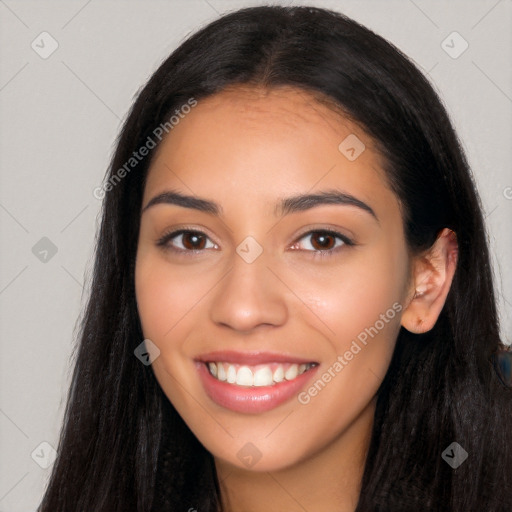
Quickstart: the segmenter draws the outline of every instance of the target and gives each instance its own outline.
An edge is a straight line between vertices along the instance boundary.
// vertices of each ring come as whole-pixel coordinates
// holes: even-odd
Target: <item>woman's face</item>
[[[388,368],[400,326],[401,311],[410,296],[409,283],[410,264],[398,201],[386,184],[381,161],[366,133],[319,103],[306,92],[290,88],[267,90],[233,88],[201,101],[181,118],[159,147],[149,171],[144,193],[136,265],[136,297],[144,335],[161,351],[151,366],[164,392],[198,439],[221,462],[256,471],[275,471],[323,453],[328,447],[355,445],[368,437],[373,417],[376,392]]]

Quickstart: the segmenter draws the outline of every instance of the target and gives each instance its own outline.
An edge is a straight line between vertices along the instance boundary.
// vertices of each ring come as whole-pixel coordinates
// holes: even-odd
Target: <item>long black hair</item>
[[[134,271],[142,196],[148,168],[155,150],[131,168],[125,164],[181,106],[239,84],[269,87],[292,86],[307,91],[360,125],[375,142],[383,156],[386,175],[402,207],[405,237],[412,254],[430,247],[443,227],[456,231],[459,248],[457,268],[446,303],[434,328],[424,334],[413,334],[401,328],[389,369],[379,389],[373,431],[356,511],[506,511],[512,501],[511,391],[501,383],[488,359],[501,347],[492,273],[481,206],[467,161],[441,100],[421,72],[396,47],[363,26],[335,11],[308,7],[260,6],[227,13],[186,39],[159,67],[136,98],[123,127],[106,178],[90,296],[81,322],[74,369],[56,461],[39,512],[187,510],[214,511],[220,510],[219,486],[212,457],[189,430],[162,391],[150,366],[142,364],[133,351],[144,340],[135,300]],[[466,460],[454,470],[441,455],[455,441],[469,454]]]

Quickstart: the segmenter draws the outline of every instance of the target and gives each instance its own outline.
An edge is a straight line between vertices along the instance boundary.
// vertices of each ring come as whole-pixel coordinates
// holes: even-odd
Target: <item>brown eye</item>
[[[193,232],[186,232],[182,234],[182,243],[185,248],[191,250],[203,249],[205,245],[205,238],[203,235]]]
[[[312,234],[311,238],[313,247],[318,250],[326,249],[330,249],[336,244],[335,237],[330,234],[325,234],[322,232],[319,232]]]
[[[213,243],[211,247],[206,247],[207,242],[209,239],[207,235],[199,231],[183,229],[163,235],[155,244],[160,247],[178,252],[187,252],[202,251],[207,248],[211,248],[215,245]],[[179,244],[181,238],[181,248]]]
[[[299,240],[311,240],[308,245],[312,248],[310,250],[305,243],[307,252],[320,253],[330,254],[336,252],[346,246],[350,246],[355,245],[353,241],[340,233],[328,230],[313,230],[303,235]],[[294,245],[297,247],[298,243]]]

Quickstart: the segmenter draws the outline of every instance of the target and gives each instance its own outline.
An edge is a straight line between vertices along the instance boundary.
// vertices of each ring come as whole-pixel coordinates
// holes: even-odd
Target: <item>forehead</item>
[[[289,86],[268,88],[242,85],[228,86],[222,91],[199,101],[189,114],[183,116],[178,125],[173,128],[168,138],[181,132],[184,124],[191,129],[210,129],[213,122],[217,129],[209,135],[228,133],[231,122],[243,123],[244,130],[252,130],[253,137],[259,131],[280,133],[284,130],[300,130],[302,134],[307,131],[309,137],[315,136],[315,132],[324,137],[327,130],[337,138],[344,132],[362,131],[354,123],[348,120],[347,116],[342,114],[341,108],[336,106],[335,101],[315,93]]]
[[[342,187],[367,198],[386,186],[386,179],[381,164],[381,158],[369,136],[355,123],[351,121],[332,105],[321,102],[312,93],[288,86],[270,89],[238,86],[229,88],[202,100],[179,120],[159,146],[152,162],[146,183],[145,200],[166,188],[175,188],[204,197],[217,197],[221,203],[242,194],[245,200],[253,199],[273,204],[276,198],[313,189],[317,182],[320,188]],[[350,160],[340,149],[340,144],[352,137],[365,148],[356,160]]]
[[[301,123],[338,124],[344,120],[333,110],[334,102],[329,103],[330,107],[319,102],[320,96],[308,91],[289,86],[283,86],[270,88],[240,85],[229,87],[220,92],[200,101],[202,113],[214,115],[221,109],[225,112],[242,117],[247,123],[273,120],[294,127]],[[326,103],[329,99],[322,97]]]

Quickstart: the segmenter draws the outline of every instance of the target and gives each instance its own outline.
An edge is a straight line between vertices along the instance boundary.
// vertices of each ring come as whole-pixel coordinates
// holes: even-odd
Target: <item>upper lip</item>
[[[314,362],[313,360],[275,352],[248,352],[226,351],[214,351],[198,356],[195,360],[207,363],[208,362],[224,362],[233,364],[250,365],[266,364],[275,362],[280,363],[290,363],[305,364]]]

